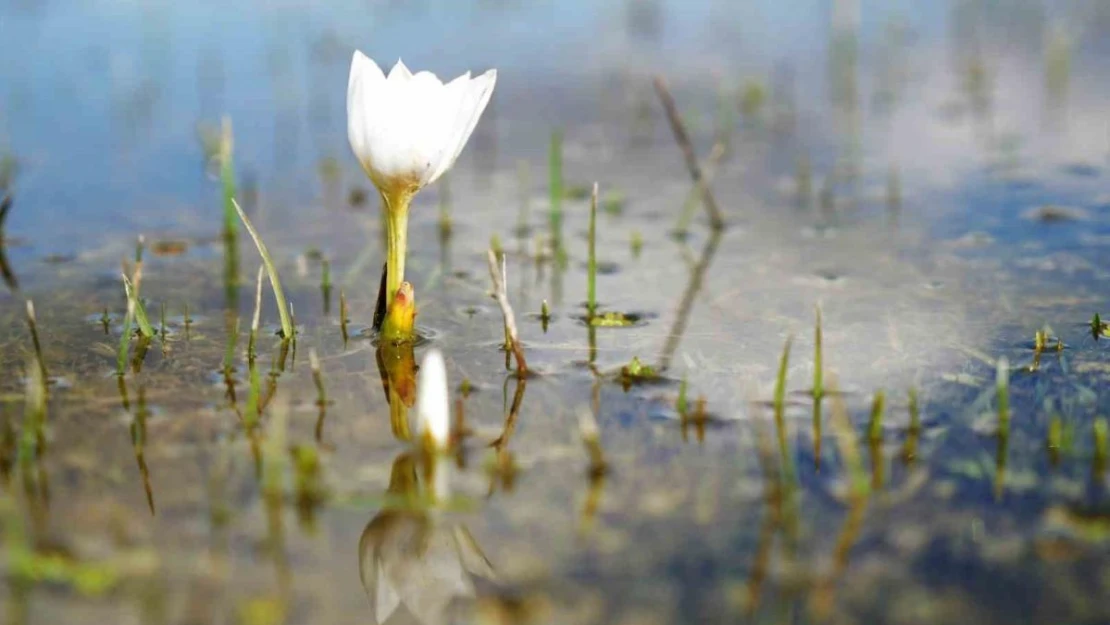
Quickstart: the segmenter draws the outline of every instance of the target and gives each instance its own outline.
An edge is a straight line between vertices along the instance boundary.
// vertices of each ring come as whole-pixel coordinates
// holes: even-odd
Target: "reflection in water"
[[[359,546],[359,569],[361,581],[371,606],[374,623],[419,623],[423,625],[447,622],[461,603],[476,598],[478,580],[496,581],[496,573],[465,525],[448,521],[433,506],[446,495],[449,466],[414,452],[405,452],[394,461],[386,499],[388,505],[368,523],[361,536]]]
[[[389,405],[392,434],[401,441],[411,441],[411,433],[409,423],[409,409],[414,406],[416,398],[416,369],[414,348],[411,343],[395,345],[383,340],[376,353],[376,359],[384,392]]]

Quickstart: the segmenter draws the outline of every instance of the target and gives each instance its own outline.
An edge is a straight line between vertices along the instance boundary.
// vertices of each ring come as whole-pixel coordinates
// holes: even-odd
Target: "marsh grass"
[[[36,366],[43,381],[48,380],[48,375],[42,348],[42,344],[38,330],[37,323],[37,318],[34,305],[32,300],[28,299],[25,306],[25,314],[32,343]]]
[[[323,303],[323,314],[327,316],[330,312],[332,285],[330,271],[330,261],[326,258],[321,258],[321,292]]]
[[[243,420],[244,426],[248,433],[253,432],[260,422],[261,418],[262,405],[261,390],[261,376],[257,365],[252,364],[248,366],[249,383],[246,404],[243,414]]]
[[[220,140],[218,149],[223,210],[223,221],[222,236],[224,243],[224,275],[226,304],[229,310],[237,309],[238,299],[239,264],[238,235],[235,201],[237,191],[236,186],[233,161],[233,148],[234,144],[231,121],[225,117],[222,121]]]
[[[597,273],[596,246],[596,224],[598,193],[598,183],[594,182],[592,189],[590,205],[588,239],[588,270],[587,293],[587,315],[591,323],[597,311],[596,277]]]
[[[150,338],[156,335],[146,314],[145,309],[140,301],[137,289],[130,278],[125,273],[121,273],[122,278],[127,299],[134,312],[134,318],[137,323],[139,334],[145,338]]]
[[[776,427],[776,433],[783,474],[788,483],[795,483],[797,473],[794,464],[794,459],[789,449],[785,418],[786,381],[790,351],[793,337],[788,337],[784,344],[775,383],[773,406],[774,419]]]
[[[901,454],[904,463],[910,464],[916,459],[917,455],[918,439],[921,431],[919,402],[918,393],[916,387],[911,387],[908,391],[907,398],[908,402],[909,424],[906,437],[904,441]]]
[[[541,303],[541,311],[540,316],[542,328],[545,333],[547,332],[551,317],[548,301],[545,298]]]
[[[1005,435],[1009,434],[1010,412],[1009,381],[1010,374],[1008,358],[1002,357],[998,359],[996,367],[996,404],[998,420],[998,426],[1000,434]]]
[[[842,463],[847,472],[849,480],[849,497],[856,500],[864,500],[870,492],[870,485],[863,467],[862,455],[859,448],[856,434],[852,425],[847,406],[843,397],[835,391],[836,387],[836,380],[830,375],[829,386],[832,403],[830,420],[835,432]]]
[[[229,384],[231,383],[231,374],[234,370],[235,354],[240,330],[241,320],[237,315],[233,315],[229,320],[229,330],[227,333],[227,340],[224,355],[223,370]]]
[[[147,419],[151,413],[147,405],[145,387],[140,385],[137,392],[137,405],[129,429],[136,461],[142,480],[148,508],[152,516],[156,513],[152,486],[150,480],[149,469],[145,457],[145,448],[147,436]]]
[[[682,152],[689,173],[699,191],[703,203],[708,213],[711,229],[715,231],[723,230],[725,224],[719,208],[712,192],[699,165],[692,145],[673,98],[662,76],[656,76],[653,83],[656,92],[663,106],[675,140]]]
[[[237,201],[232,198],[231,202],[251,237],[255,243],[270,279],[271,285],[281,321],[283,340],[287,341],[295,338],[295,332],[288,302],[285,297],[277,270],[267,248],[256,230]]]
[[[530,230],[531,194],[531,175],[529,165],[527,161],[522,159],[518,161],[516,170],[518,190],[520,195],[518,216],[516,230],[516,234],[519,238],[523,239],[527,237]]]
[[[129,350],[132,331],[133,320],[135,315],[135,308],[134,301],[129,297],[123,324],[117,359],[117,375],[122,378],[126,373],[127,358]]]
[[[348,344],[349,336],[348,330],[349,312],[345,291],[341,289],[339,297],[340,303],[339,318],[341,334],[344,345]]]
[[[263,279],[265,272],[264,266],[260,266],[257,273],[254,310],[248,340],[247,353],[248,363],[253,366],[257,355],[257,347],[256,343],[260,324],[262,287]]]
[[[883,425],[885,409],[885,393],[881,390],[877,390],[873,396],[868,429],[869,440],[874,443],[881,442],[883,435]]]
[[[563,219],[562,202],[564,196],[563,177],[562,130],[556,129],[551,133],[549,152],[549,219],[550,235],[552,239],[552,250],[557,258],[563,249],[562,226]]]
[[[823,356],[822,352],[823,346],[822,317],[820,306],[815,308],[814,351],[814,365],[812,394],[815,400],[820,401],[824,394],[823,381]]]
[[[287,462],[286,453],[286,446],[289,410],[286,402],[278,402],[275,406],[267,429],[265,441],[262,447],[263,472],[262,477],[262,493],[269,502],[280,503],[284,496],[284,480]]]
[[[507,290],[507,264],[504,256],[497,256],[492,248],[487,253],[487,257],[489,272],[493,286],[493,297],[497,301],[503,316],[503,321],[505,337],[505,349],[507,353],[511,352],[517,361],[517,377],[527,377],[528,369],[519,337],[513,311],[508,299]]]
[[[676,222],[673,231],[675,238],[682,239],[687,236],[698,207],[703,202],[702,198],[708,187],[712,183],[720,163],[726,152],[726,145],[722,142],[715,143],[706,159],[706,164],[704,172],[704,178],[691,189],[683,203],[682,209]]]

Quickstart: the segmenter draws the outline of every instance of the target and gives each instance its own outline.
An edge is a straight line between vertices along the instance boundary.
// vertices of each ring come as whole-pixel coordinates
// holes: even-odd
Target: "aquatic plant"
[[[528,369],[518,334],[515,317],[507,296],[507,270],[505,257],[501,256],[499,260],[492,249],[487,252],[487,258],[491,280],[494,286],[493,297],[497,300],[503,316],[505,336],[505,348],[512,353],[516,360],[518,377],[526,377]]]
[[[332,285],[330,271],[330,261],[326,258],[321,258],[321,292],[323,303],[323,309],[325,316],[330,312],[330,308]]]
[[[260,266],[257,273],[255,298],[254,303],[254,310],[248,340],[247,353],[248,363],[253,364],[256,358],[257,353],[256,344],[260,323],[262,286],[265,270],[265,266]]]
[[[724,143],[715,143],[706,159],[703,177],[688,194],[684,202],[673,232],[676,237],[681,238],[686,236],[699,204],[703,202],[702,197],[711,184],[717,172],[721,160],[727,151]]]
[[[540,316],[542,327],[544,332],[546,332],[551,319],[551,315],[548,303],[545,298],[541,303],[541,311]]]
[[[37,367],[44,381],[48,378],[47,370],[45,364],[42,346],[37,325],[37,318],[34,305],[32,300],[27,300],[25,310],[28,327],[32,340],[32,344]]]
[[[822,318],[820,305],[815,308],[815,322],[814,339],[815,343],[814,354],[814,373],[812,393],[813,397],[818,401],[824,396],[823,379],[823,356],[822,351],[823,347]]]
[[[793,338],[791,335],[785,342],[781,356],[775,384],[773,404],[774,416],[780,456],[783,466],[783,470],[789,482],[793,482],[796,475],[792,457],[787,444],[785,413],[786,379],[790,352]]]
[[[882,440],[882,432],[884,415],[885,399],[885,393],[881,390],[877,390],[873,396],[868,429],[869,435],[869,439],[874,443]]]
[[[595,181],[592,189],[590,206],[588,240],[588,270],[587,293],[587,315],[591,320],[597,312],[596,283],[597,266],[596,255],[596,224],[598,193],[598,185]]]
[[[562,248],[562,200],[564,196],[562,166],[562,131],[556,128],[551,134],[549,150],[549,221],[551,233],[553,253],[558,257]]]
[[[911,462],[916,458],[918,438],[921,430],[919,401],[917,389],[915,387],[911,387],[908,392],[908,409],[910,421],[906,437],[902,449],[902,458],[907,464]]]
[[[220,137],[216,148],[220,167],[221,192],[223,211],[223,224],[222,235],[224,246],[224,280],[226,305],[229,310],[237,309],[238,302],[239,266],[238,233],[236,211],[234,203],[237,192],[233,161],[234,141],[231,120],[225,117],[222,121]],[[232,321],[229,316],[228,328],[230,331]]]
[[[123,377],[126,372],[126,365],[132,330],[132,326],[135,308],[133,299],[128,298],[127,306],[122,329],[120,344],[118,349],[117,364],[117,375]]]
[[[488,102],[496,83],[496,70],[490,70],[472,80],[469,72],[444,85],[434,74],[425,71],[414,74],[399,60],[387,77],[372,59],[357,51],[353,54],[347,93],[348,135],[351,146],[363,169],[379,191],[386,224],[387,261],[386,302],[392,302],[404,279],[409,204],[418,191],[439,178],[451,167],[467,142]],[[382,332],[391,340],[413,340],[413,327],[394,327],[388,318]]]
[[[1002,357],[998,359],[996,367],[996,406],[1000,431],[1008,434],[1010,416],[1009,397],[1009,363],[1007,357]]]
[[[344,290],[340,289],[340,303],[339,318],[341,334],[345,345],[348,341],[348,331],[349,313],[348,306]]]
[[[705,182],[705,177],[695,155],[693,148],[670,91],[662,77],[657,76],[653,83],[657,94],[664,108],[676,142],[682,151],[687,168],[696,186],[701,192],[702,201],[709,216],[711,228],[716,231],[724,229],[724,220],[711,190]]]
[[[418,374],[417,387],[417,429],[423,445],[430,450],[443,450],[449,446],[451,438],[449,391],[446,368],[442,354],[436,349],[431,349],[423,360]]]
[[[295,332],[292,319],[276,267],[262,239],[247,217],[245,213],[237,201],[233,199],[232,203],[240,218],[256,245],[271,283],[282,326],[282,338],[287,341],[293,339]]]
[[[155,334],[144,306],[140,292],[143,274],[143,261],[144,239],[141,235],[137,238],[134,259],[134,269],[130,278],[127,276],[126,263],[124,263],[123,280],[127,298],[134,301],[135,309],[135,320],[137,321],[140,334],[147,339],[153,338]]]
[[[626,391],[634,384],[659,379],[659,374],[656,368],[641,361],[638,356],[634,356],[630,362],[626,365],[622,366],[619,372],[619,377],[623,387]]]

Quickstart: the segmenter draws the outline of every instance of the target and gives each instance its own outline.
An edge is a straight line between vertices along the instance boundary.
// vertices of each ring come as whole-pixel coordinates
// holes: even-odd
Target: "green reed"
[[[256,245],[270,279],[271,285],[281,321],[282,331],[282,338],[287,341],[293,339],[295,332],[287,301],[283,291],[277,269],[268,250],[260,236],[247,217],[242,208],[236,200],[232,199],[232,203],[248,232]]]

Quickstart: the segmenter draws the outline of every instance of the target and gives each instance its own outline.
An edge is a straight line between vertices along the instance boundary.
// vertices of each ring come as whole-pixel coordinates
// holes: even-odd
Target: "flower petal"
[[[348,118],[348,136],[353,152],[366,169],[370,153],[369,142],[370,136],[369,131],[376,114],[374,108],[376,98],[368,98],[363,95],[368,92],[373,93],[379,92],[385,80],[384,74],[377,65],[360,51],[356,50],[353,55],[348,84],[347,106]]]
[[[392,81],[397,80],[404,82],[413,76],[400,58],[398,60],[390,71],[388,79]]]
[[[444,145],[444,150],[440,155],[434,171],[428,180],[428,183],[434,182],[453,165],[465,146],[485,109],[493,92],[496,82],[496,70],[490,70],[468,82],[463,99],[455,113],[454,124],[450,131],[450,138]]]

